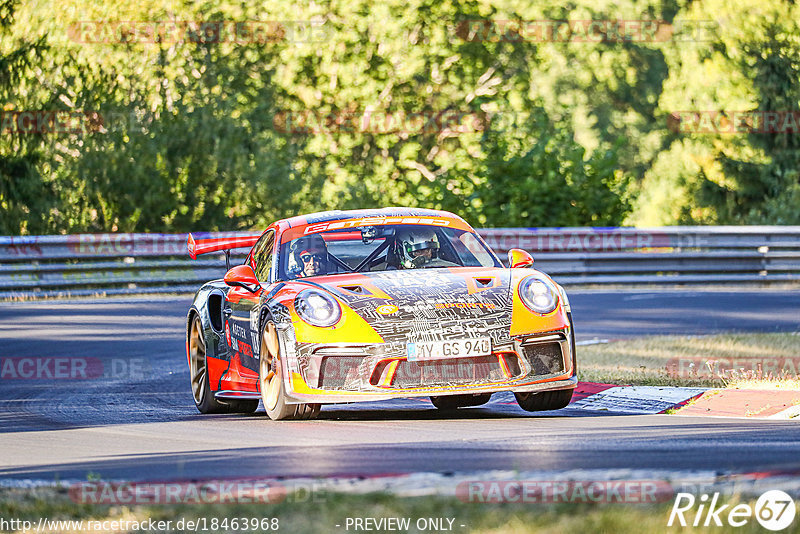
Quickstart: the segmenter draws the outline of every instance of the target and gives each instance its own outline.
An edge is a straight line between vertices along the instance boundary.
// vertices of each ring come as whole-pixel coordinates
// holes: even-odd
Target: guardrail
[[[592,284],[714,284],[800,282],[800,226],[738,226],[734,227],[671,227],[644,229],[632,228],[503,228],[478,231],[503,260],[509,248],[523,248],[532,253],[538,268],[552,275],[565,286]],[[126,294],[194,291],[202,282],[223,276],[224,265],[223,255],[191,261],[187,254],[187,234],[81,234],[83,235],[0,237],[0,298],[97,294]],[[249,235],[243,232],[226,233],[196,233],[200,238]]]

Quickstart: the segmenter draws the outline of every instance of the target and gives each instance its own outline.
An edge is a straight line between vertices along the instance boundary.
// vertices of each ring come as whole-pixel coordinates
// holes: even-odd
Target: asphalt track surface
[[[0,379],[0,479],[85,480],[90,473],[107,479],[156,480],[242,477],[351,476],[419,472],[467,472],[492,469],[547,470],[602,469],[713,470],[725,473],[772,471],[800,473],[800,425],[794,422],[591,413],[572,408],[530,415],[517,407],[510,395],[496,395],[489,405],[442,416],[424,399],[324,407],[319,420],[304,422],[270,422],[264,414],[204,416],[196,411],[191,398],[184,348],[184,322],[191,296],[34,302],[0,304],[0,357],[85,357],[102,359],[106,376],[84,380],[52,380]],[[574,291],[571,297],[579,340],[608,339],[665,333],[691,335],[733,331],[748,332],[800,331],[800,291]]]

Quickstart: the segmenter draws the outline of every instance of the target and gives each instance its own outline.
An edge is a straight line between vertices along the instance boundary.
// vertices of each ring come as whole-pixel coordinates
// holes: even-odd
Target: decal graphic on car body
[[[197,292],[187,318],[187,354],[195,403],[201,412],[253,412],[262,400],[270,419],[313,418],[324,404],[381,400],[402,397],[429,397],[440,410],[484,404],[494,392],[513,391],[521,408],[532,412],[566,407],[577,382],[571,312],[565,291],[547,275],[532,268],[533,258],[517,248],[508,254],[514,268],[506,268],[470,225],[454,214],[437,210],[387,208],[372,210],[324,212],[277,221],[259,235],[219,239],[188,239],[190,256],[245,247],[252,248],[243,263],[230,269],[223,279],[207,282]]]

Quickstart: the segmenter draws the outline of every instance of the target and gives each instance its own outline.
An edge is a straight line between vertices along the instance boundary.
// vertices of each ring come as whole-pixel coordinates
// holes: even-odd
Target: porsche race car
[[[445,211],[403,208],[382,209],[326,212],[280,220],[256,236],[188,240],[189,256],[251,247],[244,263],[228,269],[223,279],[208,282],[197,291],[187,317],[186,349],[194,401],[200,413],[255,412],[261,400],[270,419],[307,419],[318,415],[321,405],[428,396],[436,408],[447,410],[486,404],[494,392],[512,391],[520,407],[529,412],[565,408],[577,383],[572,317],[566,291],[545,274],[532,268],[533,258],[518,248],[508,252],[508,269],[463,218]]]

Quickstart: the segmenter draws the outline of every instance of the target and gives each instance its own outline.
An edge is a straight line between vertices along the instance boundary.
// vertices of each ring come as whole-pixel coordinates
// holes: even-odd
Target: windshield
[[[302,236],[282,244],[280,252],[280,279],[287,280],[322,275],[356,272],[457,267],[501,267],[500,262],[476,234],[462,230],[425,225],[407,225],[387,225],[340,229]]]

